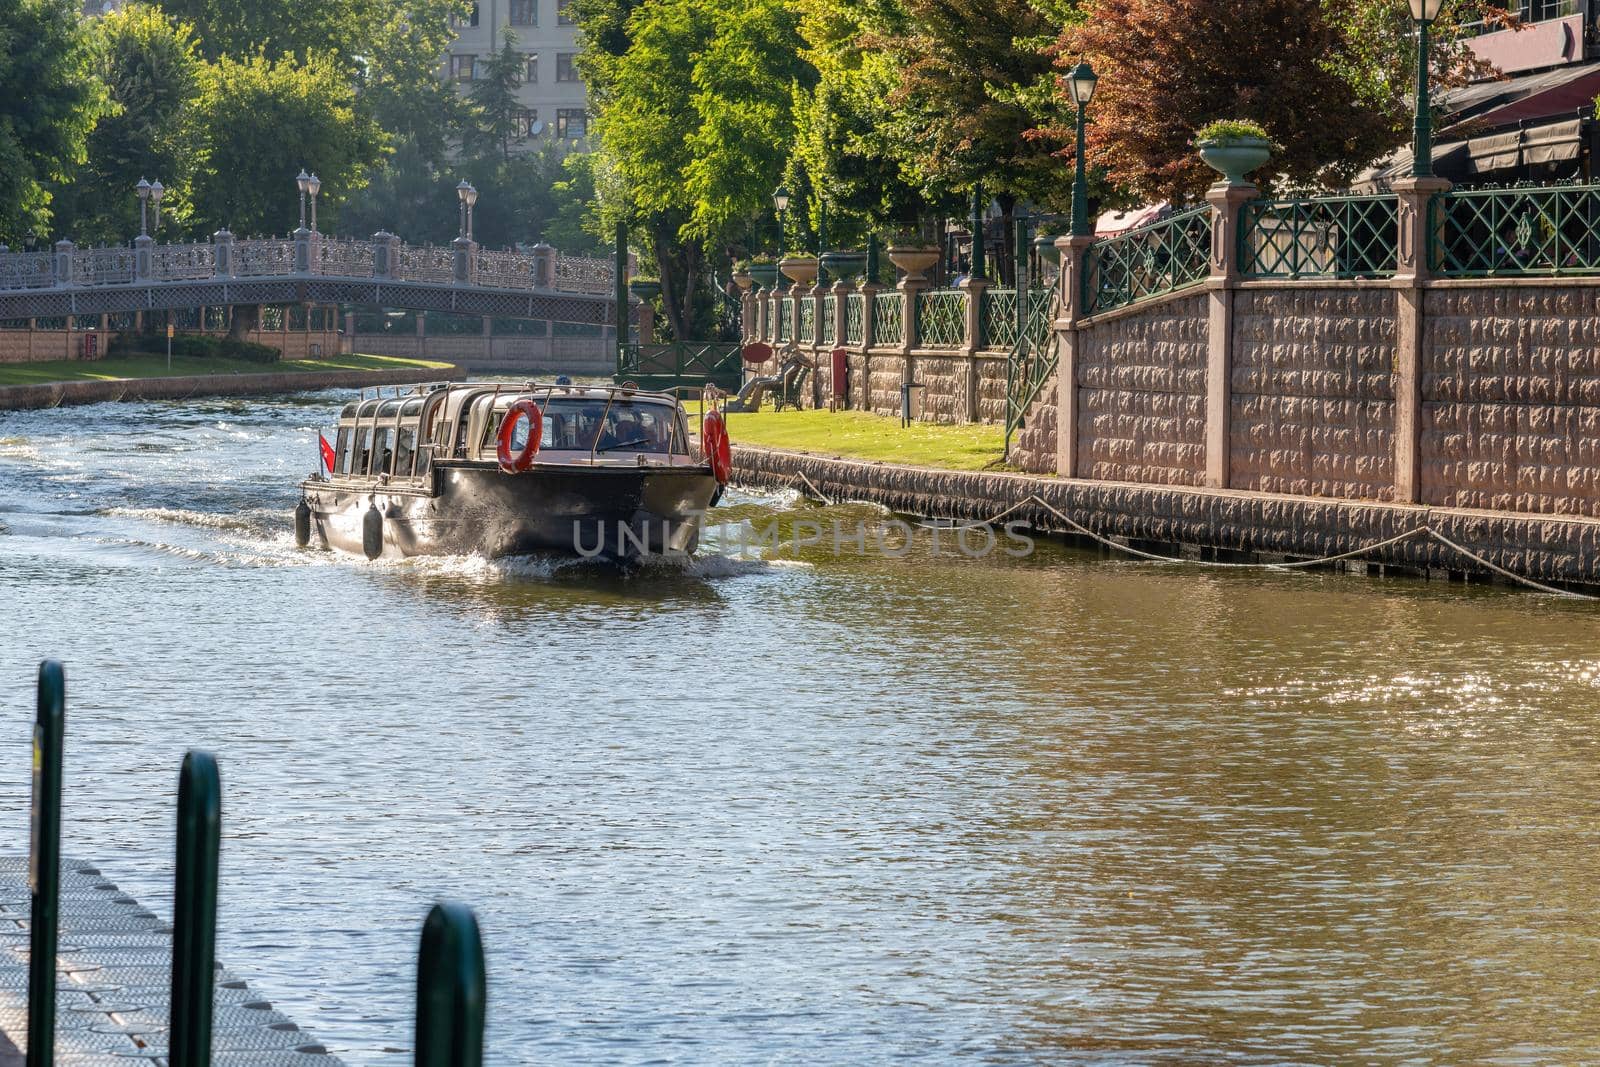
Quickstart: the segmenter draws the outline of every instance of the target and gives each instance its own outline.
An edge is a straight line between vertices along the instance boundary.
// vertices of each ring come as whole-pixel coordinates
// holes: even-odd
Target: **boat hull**
[[[310,481],[303,483],[313,542],[339,551],[371,555],[366,539],[375,509],[381,528],[381,557],[396,558],[426,555],[481,555],[491,557],[545,553],[618,561],[657,555],[687,555],[697,548],[702,514],[709,508],[718,486],[707,466],[592,466],[572,464],[536,464],[526,472],[510,474],[489,463],[445,462],[433,469],[431,485],[415,487]]]

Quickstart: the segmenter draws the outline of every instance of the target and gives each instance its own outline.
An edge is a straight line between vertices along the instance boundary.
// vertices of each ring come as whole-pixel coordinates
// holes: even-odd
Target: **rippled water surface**
[[[0,820],[24,849],[33,671],[41,655],[69,665],[68,854],[91,859],[156,910],[168,910],[176,765],[188,745],[212,748],[223,764],[225,799],[220,957],[353,1064],[407,1064],[416,936],[429,901],[459,897],[478,909],[490,957],[490,1057],[498,1063],[738,1063],[1287,1061],[1568,1062],[1600,1058],[1600,920],[1595,913],[1600,792],[1596,608],[1522,593],[1321,575],[1214,571],[1110,562],[1045,544],[1028,560],[935,558],[925,542],[902,558],[711,560],[624,577],[540,560],[371,563],[292,547],[289,512],[340,394],[269,401],[187,401],[0,415]],[[871,507],[809,505],[785,495],[732,495],[710,540],[728,542],[739,520],[877,521]]]

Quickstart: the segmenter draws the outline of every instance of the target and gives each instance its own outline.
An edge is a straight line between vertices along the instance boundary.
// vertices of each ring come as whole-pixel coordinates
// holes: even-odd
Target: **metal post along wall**
[[[432,907],[423,926],[418,962],[415,1067],[482,1067],[486,1002],[486,974],[481,938],[477,921],[471,909],[460,903],[442,902]]]
[[[60,663],[46,659],[38,669],[36,718],[32,746],[32,797],[29,884],[31,890],[27,1067],[49,1067],[54,1057],[60,866],[60,835],[65,692],[64,670]]]
[[[180,773],[176,852],[169,1033],[169,1067],[210,1067],[213,1012],[218,861],[221,816],[220,779],[215,759],[207,752],[191,749],[184,757]]]

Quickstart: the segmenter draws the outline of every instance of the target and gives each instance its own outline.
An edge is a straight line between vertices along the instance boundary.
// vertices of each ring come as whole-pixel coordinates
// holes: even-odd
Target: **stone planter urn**
[[[1052,234],[1042,234],[1035,237],[1031,243],[1041,262],[1059,266],[1061,256],[1061,251],[1055,243],[1060,235]]]
[[[752,276],[746,270],[733,274],[732,279],[736,286],[742,291],[748,291],[754,283]]]
[[[650,302],[661,293],[661,284],[659,280],[651,279],[634,279],[629,282],[628,288],[631,294],[645,302]]]
[[[866,258],[864,253],[849,251],[831,251],[822,255],[822,263],[832,279],[850,282],[859,278],[865,270]]]
[[[810,286],[816,279],[818,272],[818,263],[816,257],[806,256],[789,256],[779,261],[778,267],[785,277],[802,286]]]
[[[890,246],[886,251],[891,262],[912,280],[924,280],[926,276],[925,272],[939,261],[940,251],[935,245],[920,245],[896,244]]]
[[[1222,175],[1229,185],[1248,184],[1247,175],[1265,164],[1271,156],[1271,142],[1259,137],[1233,137],[1222,139],[1199,141],[1197,146],[1204,162]]]
[[[754,263],[748,269],[748,273],[754,283],[765,289],[771,290],[775,287],[778,275],[778,266],[774,263]]]

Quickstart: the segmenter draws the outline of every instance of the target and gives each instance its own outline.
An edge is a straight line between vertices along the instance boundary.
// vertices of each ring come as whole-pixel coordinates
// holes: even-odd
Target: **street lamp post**
[[[1073,236],[1087,236],[1089,232],[1087,205],[1086,149],[1085,126],[1087,108],[1095,92],[1097,77],[1087,62],[1081,60],[1069,74],[1069,86],[1076,109],[1076,148],[1071,230]]]
[[[151,184],[142,176],[135,188],[140,203],[141,221],[140,232],[139,236],[143,237],[148,236],[148,203],[151,193]]]
[[[149,190],[150,201],[153,208],[153,229],[159,231],[161,215],[161,205],[165,190],[159,179],[151,182]]]
[[[1433,173],[1431,154],[1431,119],[1429,97],[1429,26],[1438,18],[1444,0],[1409,0],[1410,12],[1417,28],[1417,55],[1415,101],[1415,114],[1412,173],[1414,177],[1431,177]]]
[[[309,177],[306,187],[310,197],[310,228],[312,232],[317,232],[316,206],[321,183],[318,177],[313,172]]]
[[[296,177],[296,181],[300,196],[299,201],[300,215],[299,230],[306,230],[307,218],[306,208],[307,204],[307,196],[310,186],[311,176],[303,167]]]
[[[786,187],[781,184],[773,192],[773,201],[778,220],[779,229],[778,254],[781,258],[786,250],[783,246],[786,238],[784,233],[791,197]]]
[[[472,238],[472,211],[478,197],[478,190],[463,178],[456,188],[460,205],[460,228],[461,236],[468,239]]]

